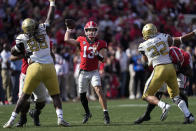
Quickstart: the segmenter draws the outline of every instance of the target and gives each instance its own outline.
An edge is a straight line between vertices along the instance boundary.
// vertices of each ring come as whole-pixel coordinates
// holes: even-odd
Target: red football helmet
[[[172,63],[176,64],[180,64],[180,66],[181,66],[184,60],[184,57],[182,53],[179,48],[175,47],[171,46],[173,47],[170,47],[169,55],[172,61]]]
[[[97,24],[93,21],[88,21],[90,22],[87,22],[84,28],[85,34],[88,38],[95,38],[97,36],[98,32],[98,28]]]

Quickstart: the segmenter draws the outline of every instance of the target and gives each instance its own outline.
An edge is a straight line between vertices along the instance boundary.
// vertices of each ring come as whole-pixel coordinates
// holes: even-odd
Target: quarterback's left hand
[[[93,51],[95,55],[98,55],[98,49],[97,51],[98,47],[98,43],[97,45],[93,45]]]

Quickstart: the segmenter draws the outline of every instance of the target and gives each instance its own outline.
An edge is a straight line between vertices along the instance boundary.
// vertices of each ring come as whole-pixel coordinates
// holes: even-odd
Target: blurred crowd
[[[167,33],[173,36],[180,36],[196,29],[196,18],[192,18],[188,24],[185,19],[187,14],[196,14],[196,0],[56,0],[56,4],[55,21],[48,31],[53,45],[53,49],[55,53],[56,61],[55,65],[60,85],[62,100],[67,101],[71,99],[76,100],[78,99],[77,85],[77,80],[79,69],[80,58],[78,50],[64,43],[64,35],[66,28],[63,21],[67,18],[75,19],[76,25],[72,38],[73,36],[75,38],[80,35],[84,35],[83,28],[86,22],[93,19],[99,26],[99,38],[105,40],[108,44],[108,55],[106,63],[100,63],[100,73],[101,73],[103,88],[108,98],[123,98],[136,99],[141,97],[146,79],[150,73],[141,63],[141,56],[137,50],[138,44],[143,41],[141,30],[144,24],[151,22],[157,26],[159,32]],[[49,4],[48,0],[0,0],[0,57],[1,64],[0,91],[0,101],[8,103],[14,103],[18,100],[17,95],[19,84],[19,80],[21,61],[17,61],[13,62],[9,60],[10,54],[10,48],[14,45],[16,36],[21,32],[21,23],[25,18],[30,17],[35,19],[41,23],[46,19]],[[183,43],[182,48],[192,55],[192,68],[194,73],[193,77],[188,79],[187,84],[187,92],[189,96],[196,95],[196,39],[193,39],[189,42]],[[93,90],[89,90],[89,99],[96,100],[95,94]]]

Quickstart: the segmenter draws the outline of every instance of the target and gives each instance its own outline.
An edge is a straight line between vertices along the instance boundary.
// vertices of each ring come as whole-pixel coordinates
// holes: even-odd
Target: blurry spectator
[[[132,64],[133,62],[133,69],[135,73],[133,80],[134,78],[134,95],[136,99],[141,98],[141,97],[143,93],[145,81],[144,82],[145,74],[145,73],[143,65],[141,61],[141,54],[139,54],[138,50],[134,56],[132,56],[131,61]],[[139,87],[139,91],[138,89]]]
[[[119,93],[118,92],[119,84],[119,80],[117,76],[121,75],[120,74],[120,66],[119,61],[115,59],[115,55],[113,54],[109,54],[105,64],[104,71],[105,69],[104,84],[106,89],[107,87],[107,97],[111,98],[115,98],[117,97]]]
[[[54,51],[55,51],[55,67],[58,78],[60,91],[60,95],[62,99],[62,101],[66,101],[69,100],[67,95],[66,86],[66,81],[65,76],[67,75],[68,71],[68,64],[60,54],[60,50],[61,51],[59,47],[56,47]]]
[[[129,42],[131,39],[130,40],[130,35],[128,31],[125,30],[125,32],[124,30],[122,36],[120,40],[120,44],[122,45],[123,49],[125,49],[126,50],[129,46]]]
[[[186,89],[188,94],[188,96],[192,96],[193,94],[192,86],[193,82],[193,77],[190,77],[188,80],[188,85]],[[189,53],[190,56],[194,56],[193,55],[193,52],[191,47],[189,46],[187,46],[185,50],[188,54]],[[193,70],[193,62],[192,57],[190,57],[190,64],[190,65]],[[193,76],[194,76],[194,75],[193,74]]]
[[[22,60],[19,60],[11,62],[11,79],[13,87],[13,103],[16,103],[18,99],[19,85],[19,79],[21,71]]]
[[[81,62],[80,57],[80,53],[81,52],[77,51],[75,56],[74,57],[73,61],[74,63],[74,68],[75,66],[74,71],[74,77],[76,85],[76,98],[73,100],[79,100],[80,95],[79,94],[78,81],[80,66],[80,60]]]
[[[125,51],[123,51],[123,47],[122,46],[118,46],[120,47],[117,47],[116,55],[116,59],[119,61],[120,65],[120,88],[119,86],[120,90],[120,97],[125,97],[125,93],[127,88],[127,84],[128,70],[128,56],[127,56]]]
[[[192,76],[193,83],[192,87],[193,93],[193,95],[196,95],[196,46],[194,47],[193,58],[193,78]]]
[[[66,75],[65,76],[66,82],[67,80],[66,85],[66,89],[68,97],[69,98],[73,99],[74,98],[76,97],[76,86],[74,76],[74,65],[73,61],[74,55],[72,55],[73,51],[72,53],[72,49],[69,48],[71,47],[65,46],[67,47],[63,48],[62,53],[63,57],[68,64],[68,71]]]
[[[12,90],[11,77],[10,62],[10,56],[11,56],[9,44],[5,43],[3,45],[3,51],[1,53],[1,60],[2,58],[1,62],[2,60],[1,65],[1,70],[2,68],[1,72],[2,80],[3,88],[4,92],[6,92],[5,98],[2,99],[3,103],[4,103],[6,99],[9,102],[6,104],[11,104],[12,102]]]

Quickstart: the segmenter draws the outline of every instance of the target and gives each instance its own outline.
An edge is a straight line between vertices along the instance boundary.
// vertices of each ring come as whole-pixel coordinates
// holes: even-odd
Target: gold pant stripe
[[[153,70],[152,74],[151,74],[146,83],[145,86],[143,93],[144,95],[145,93],[149,87],[150,83],[151,82],[154,75],[154,72],[156,71]]]

